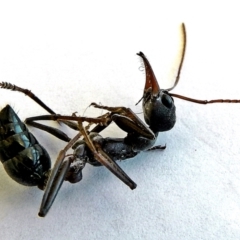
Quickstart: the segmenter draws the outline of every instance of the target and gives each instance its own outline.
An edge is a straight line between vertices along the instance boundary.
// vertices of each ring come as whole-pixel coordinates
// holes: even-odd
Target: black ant
[[[174,125],[176,121],[175,107],[173,97],[201,104],[218,103],[239,103],[240,100],[224,100],[220,99],[208,101],[206,100],[197,100],[168,92],[176,87],[179,80],[184,58],[186,46],[186,36],[185,25],[182,24],[183,43],[181,59],[178,70],[177,76],[173,87],[164,90],[160,88],[156,78],[149,62],[143,53],[139,52],[137,55],[141,57],[145,67],[146,81],[142,98],[142,106],[144,115],[145,123],[139,119],[137,115],[133,113],[131,109],[123,107],[113,107],[101,106],[92,102],[91,106],[102,109],[107,110],[107,113],[96,118],[79,117],[74,114],[70,116],[62,116],[56,113],[46,105],[36,96],[30,91],[5,82],[0,83],[1,88],[22,92],[31,98],[47,111],[51,115],[45,115],[27,118],[25,121],[28,125],[35,127],[50,133],[62,140],[68,142],[66,146],[59,154],[53,168],[51,170],[51,160],[46,150],[41,146],[33,135],[28,130],[10,106],[8,104],[0,113],[0,158],[7,173],[16,181],[21,184],[31,186],[37,186],[41,189],[45,190],[39,213],[39,216],[45,216],[49,210],[64,180],[73,183],[81,181],[82,177],[82,170],[87,163],[97,167],[103,165],[106,167],[121,180],[132,189],[135,189],[137,185],[120,167],[116,162],[118,160],[123,160],[134,157],[142,151],[158,149],[164,149],[166,146],[154,146],[159,132],[170,130]],[[54,120],[65,124],[78,132],[75,137],[71,139],[64,133],[58,129],[35,122],[39,120]],[[124,138],[103,138],[99,133],[107,127],[113,121],[128,135]],[[74,150],[73,154],[65,155],[70,148]],[[90,124],[86,127],[82,126],[84,121]],[[96,126],[89,130],[92,124]],[[83,140],[78,139],[83,136]]]

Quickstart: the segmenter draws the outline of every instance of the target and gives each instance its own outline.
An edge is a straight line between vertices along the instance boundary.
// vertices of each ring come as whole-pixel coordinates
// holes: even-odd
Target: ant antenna
[[[176,79],[174,84],[171,88],[165,89],[168,91],[170,91],[175,88],[179,81],[182,67],[184,60],[186,49],[187,40],[185,24],[183,22],[181,25],[182,41],[181,54],[181,58],[177,74]]]
[[[178,98],[184,100],[191,102],[197,103],[199,104],[203,104],[220,103],[240,103],[240,100],[236,99],[222,99],[206,100],[201,100],[195,99],[180,95],[172,93],[168,93],[170,96]]]

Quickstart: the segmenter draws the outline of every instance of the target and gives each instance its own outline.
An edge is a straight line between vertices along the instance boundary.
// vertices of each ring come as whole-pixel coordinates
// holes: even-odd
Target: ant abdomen
[[[31,186],[38,186],[42,188],[47,173],[51,167],[51,163],[50,158],[46,150],[40,145],[35,137],[29,131],[23,122],[19,118],[10,105],[8,105],[0,111],[0,159],[5,169],[9,176],[17,182],[24,185]]]

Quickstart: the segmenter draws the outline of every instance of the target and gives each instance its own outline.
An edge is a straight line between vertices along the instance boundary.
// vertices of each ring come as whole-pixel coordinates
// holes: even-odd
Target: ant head
[[[146,76],[146,80],[143,97],[143,108],[145,121],[150,127],[154,132],[167,131],[171,129],[174,125],[176,121],[176,110],[173,99],[166,90],[161,90],[157,81],[154,73],[149,62],[145,56],[142,52],[138,53],[138,54],[143,60],[145,67]]]
[[[145,91],[144,92],[143,101],[143,105],[144,117],[145,121],[150,127],[153,132],[158,132],[167,131],[173,128],[175,124],[176,120],[176,107],[175,107],[173,98],[169,95],[167,91],[163,90],[160,90],[156,96],[153,92],[151,88]]]
[[[145,68],[146,77],[146,81],[143,96],[143,105],[144,117],[146,122],[150,127],[152,131],[157,132],[170,130],[174,125],[176,121],[176,109],[174,104],[174,100],[168,92],[169,91],[176,87],[180,77],[180,74],[184,58],[186,46],[186,33],[185,26],[182,22],[181,28],[182,38],[181,56],[177,76],[174,85],[170,89],[164,90],[160,89],[159,85],[156,78],[151,66],[145,55],[141,51],[137,54],[142,58]]]

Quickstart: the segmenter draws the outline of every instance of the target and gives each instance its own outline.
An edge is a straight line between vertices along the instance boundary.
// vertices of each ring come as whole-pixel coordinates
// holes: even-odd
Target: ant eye
[[[163,94],[162,98],[162,102],[164,105],[165,106],[168,108],[171,108],[173,104],[173,99],[168,95],[167,94]]]

